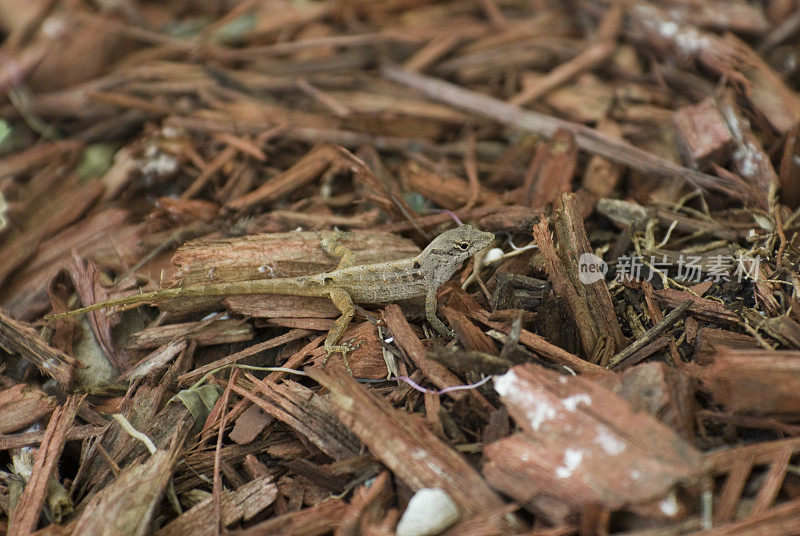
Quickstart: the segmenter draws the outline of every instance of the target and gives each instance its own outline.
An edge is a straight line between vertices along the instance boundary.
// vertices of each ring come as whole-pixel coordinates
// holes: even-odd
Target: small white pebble
[[[662,512],[662,513],[669,517],[673,517],[677,515],[680,511],[680,507],[674,489],[658,504]]]
[[[396,536],[432,536],[442,532],[456,522],[461,517],[457,506],[445,491],[437,488],[425,488],[418,491],[411,499],[397,526]]]
[[[388,344],[392,343],[394,339],[393,337],[390,337],[384,340],[384,342]]]

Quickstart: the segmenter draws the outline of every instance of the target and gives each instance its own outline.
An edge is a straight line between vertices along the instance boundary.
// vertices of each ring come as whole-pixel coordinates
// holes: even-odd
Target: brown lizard
[[[347,344],[337,344],[354,315],[354,303],[367,304],[381,304],[424,299],[426,317],[435,330],[445,336],[452,334],[436,315],[437,305],[436,295],[438,288],[452,276],[466,260],[490,244],[495,235],[481,231],[469,225],[462,225],[437,236],[419,255],[411,258],[365,265],[354,266],[355,257],[352,251],[339,244],[338,235],[332,234],[322,238],[322,247],[330,254],[340,259],[337,268],[329,272],[297,277],[209,283],[163,289],[100,302],[65,313],[47,316],[48,321],[118,305],[153,303],[181,297],[242,295],[249,294],[278,294],[319,297],[328,297],[341,313],[330,329],[324,344],[327,356],[338,351],[343,354],[346,367],[350,370],[345,354],[353,348]]]

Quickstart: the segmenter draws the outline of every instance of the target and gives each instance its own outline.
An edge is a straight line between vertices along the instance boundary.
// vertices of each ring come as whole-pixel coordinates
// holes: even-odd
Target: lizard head
[[[425,259],[425,263],[431,270],[431,276],[436,280],[442,282],[446,281],[456,272],[463,262],[490,244],[495,238],[492,233],[481,231],[469,225],[463,225],[459,227],[442,233],[431,242],[419,256]]]

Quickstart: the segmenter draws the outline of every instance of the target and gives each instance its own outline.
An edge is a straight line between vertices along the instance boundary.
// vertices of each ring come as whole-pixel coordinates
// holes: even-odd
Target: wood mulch
[[[800,42],[800,8],[794,0],[480,0],[105,2],[0,0],[0,490],[0,534],[112,534],[456,535],[619,536],[800,534]],[[45,315],[158,288],[315,274],[337,267],[319,240],[336,228],[361,265],[415,256],[436,235],[463,222],[495,234],[496,240],[439,289],[439,316],[455,333],[450,339],[434,332],[415,307],[361,305],[343,338],[361,343],[349,356],[351,376],[338,353],[325,362],[323,340],[339,312],[327,298],[258,295],[182,298],[144,307],[118,307],[50,322]]]

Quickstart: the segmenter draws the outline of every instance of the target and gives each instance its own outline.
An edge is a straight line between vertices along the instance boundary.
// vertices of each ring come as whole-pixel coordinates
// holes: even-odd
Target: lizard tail
[[[154,291],[118,298],[112,300],[104,301],[63,313],[44,316],[45,320],[55,320],[78,315],[114,306],[122,305],[139,304],[139,305],[147,303],[155,299],[164,297],[164,290]]]
[[[176,298],[206,296],[220,296],[246,294],[276,294],[285,293],[297,295],[326,296],[329,291],[304,290],[303,280],[299,278],[294,279],[277,279],[223,282],[191,285],[184,287],[176,287],[147,292],[100,302],[64,313],[45,316],[45,320],[53,320],[81,314],[114,306],[153,303]]]
[[[198,284],[159,290],[108,300],[60,314],[46,316],[45,320],[53,320],[81,314],[113,306],[150,303],[184,297],[213,296],[241,295],[246,294],[286,294],[304,296],[327,296],[331,290],[315,286],[309,287],[307,278],[299,277],[297,278],[252,280]]]

